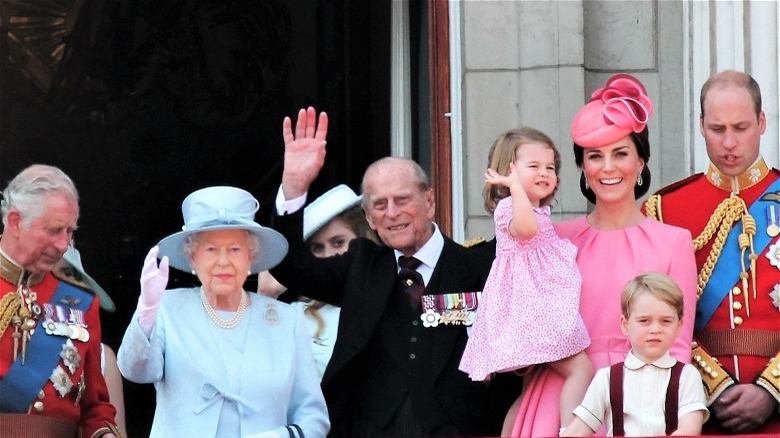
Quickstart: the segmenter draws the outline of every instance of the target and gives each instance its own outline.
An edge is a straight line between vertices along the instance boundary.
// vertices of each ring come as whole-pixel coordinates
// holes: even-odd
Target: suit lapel
[[[436,267],[433,272],[431,280],[426,288],[425,294],[438,294],[453,293],[465,291],[463,288],[471,284],[469,273],[457,256],[457,244],[445,237],[445,244]],[[433,376],[438,376],[444,366],[448,363],[458,339],[466,328],[459,326],[454,327],[446,326],[441,326],[434,328],[429,328],[433,333],[434,338],[432,362],[433,366]]]

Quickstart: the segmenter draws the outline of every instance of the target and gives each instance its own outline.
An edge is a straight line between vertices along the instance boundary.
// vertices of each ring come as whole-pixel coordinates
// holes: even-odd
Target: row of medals
[[[21,364],[25,364],[27,344],[35,331],[37,320],[41,317],[42,311],[40,306],[37,302],[37,293],[25,287],[20,287],[18,291],[22,299],[22,304],[17,314],[12,317],[11,321],[14,331],[12,335],[14,352],[14,361],[18,356],[21,348]],[[61,321],[56,321],[48,317],[43,326],[47,334],[52,335],[65,337],[83,342],[88,342],[90,335],[84,324]]]

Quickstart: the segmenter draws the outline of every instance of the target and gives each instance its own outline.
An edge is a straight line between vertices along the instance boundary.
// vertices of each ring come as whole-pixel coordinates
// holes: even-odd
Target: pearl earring
[[[196,271],[193,269],[192,271],[191,269],[191,274],[194,275],[196,275]]]
[[[641,171],[638,175],[637,181],[637,185],[640,186],[644,185],[643,184],[643,179],[641,173]]]

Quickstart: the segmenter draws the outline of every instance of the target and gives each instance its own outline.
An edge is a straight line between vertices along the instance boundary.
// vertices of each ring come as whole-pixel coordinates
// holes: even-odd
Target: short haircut
[[[735,86],[739,88],[745,88],[748,92],[753,100],[756,116],[759,117],[762,111],[762,100],[760,88],[757,82],[753,77],[746,73],[730,70],[726,70],[715,74],[708,79],[701,88],[700,97],[701,119],[705,114],[705,102],[707,94],[711,88],[716,88],[720,89]]]
[[[65,196],[73,202],[78,210],[78,193],[72,180],[63,171],[56,167],[42,164],[34,164],[21,171],[8,185],[2,194],[2,201],[0,201],[0,210],[2,214],[3,225],[7,226],[7,216],[10,211],[15,210],[19,211],[24,225],[29,226],[30,222],[44,213],[45,201],[47,197],[57,194]]]
[[[665,274],[657,272],[647,272],[637,276],[628,283],[624,288],[621,295],[621,307],[624,318],[629,317],[632,304],[639,295],[648,293],[672,307],[677,311],[678,318],[682,320],[684,303],[682,291],[677,284],[672,278]]]
[[[366,190],[369,176],[380,168],[387,167],[394,167],[398,170],[405,168],[404,170],[408,171],[421,192],[425,192],[431,188],[430,178],[420,165],[411,159],[400,157],[384,157],[370,164],[364,173],[361,185],[361,191],[363,195],[361,206],[367,211],[370,196],[365,195],[370,195]],[[399,178],[403,178],[407,175],[399,175]]]

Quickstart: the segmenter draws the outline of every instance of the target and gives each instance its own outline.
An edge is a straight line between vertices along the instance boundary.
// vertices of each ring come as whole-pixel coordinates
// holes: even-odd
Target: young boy
[[[590,385],[583,401],[574,411],[575,418],[561,436],[592,436],[603,424],[607,424],[607,436],[699,435],[703,424],[709,416],[700,375],[694,366],[679,364],[668,352],[682,326],[683,306],[682,292],[671,278],[661,273],[649,272],[638,276],[626,285],[621,296],[622,315],[620,321],[622,330],[628,337],[631,347],[625,362],[598,370]]]

